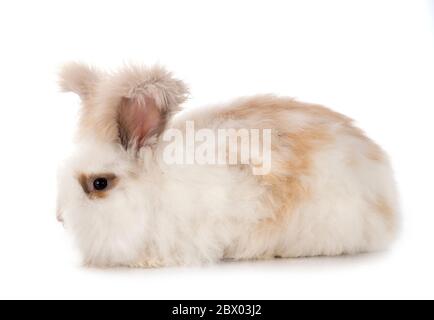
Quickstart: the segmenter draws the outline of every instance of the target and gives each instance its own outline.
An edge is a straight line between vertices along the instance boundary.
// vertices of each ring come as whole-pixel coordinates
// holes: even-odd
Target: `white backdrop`
[[[267,299],[312,298],[434,298],[434,232],[433,177],[434,97],[433,2],[421,0],[401,1],[223,1],[81,1],[17,1],[0,2],[0,140],[1,144],[0,205],[0,298],[225,298]],[[162,62],[191,85],[192,97],[187,105],[192,107],[241,95],[272,92],[326,105],[351,117],[389,152],[393,161],[402,197],[403,216],[401,237],[395,246],[386,253],[355,257],[290,260],[253,263],[234,263],[202,268],[177,268],[161,270],[98,270],[82,268],[73,245],[55,218],[55,181],[57,164],[69,149],[78,109],[78,99],[72,95],[58,93],[55,74],[62,63],[70,60],[81,60],[110,69],[130,60],[146,63]]]

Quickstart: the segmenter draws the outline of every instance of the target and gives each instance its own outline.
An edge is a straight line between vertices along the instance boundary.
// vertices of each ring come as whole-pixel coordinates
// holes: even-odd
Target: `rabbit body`
[[[80,94],[84,105],[77,142],[77,151],[64,165],[59,176],[59,217],[74,236],[87,264],[99,266],[120,266],[153,267],[209,263],[227,259],[263,259],[351,254],[384,249],[394,238],[397,227],[398,205],[394,179],[388,158],[380,148],[353,125],[351,119],[320,106],[270,95],[241,98],[228,104],[178,111],[187,91],[184,85],[161,68],[131,68],[108,76],[84,65],[71,65],[62,74],[63,88]],[[223,129],[231,130],[233,136],[239,134],[239,130],[269,130],[269,145],[266,149],[270,154],[269,170],[261,175],[254,172],[262,164],[259,155],[250,155],[249,162],[224,164],[168,163],[167,152],[170,142],[166,134],[176,129],[186,142],[188,123],[194,124],[195,130],[205,129],[215,133]],[[96,177],[103,177],[108,183],[107,190],[94,190]],[[227,148],[227,157],[239,152]],[[265,137],[258,143],[265,145]]]

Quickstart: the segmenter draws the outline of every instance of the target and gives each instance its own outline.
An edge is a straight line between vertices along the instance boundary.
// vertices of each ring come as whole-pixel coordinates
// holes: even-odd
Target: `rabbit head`
[[[126,66],[123,70],[113,73],[106,73],[81,64],[73,63],[64,67],[60,75],[60,83],[63,90],[78,94],[82,102],[82,107],[75,153],[62,165],[59,173],[58,202],[58,218],[74,236],[87,264],[104,266],[134,263],[146,249],[147,230],[151,228],[153,207],[152,194],[158,194],[158,188],[150,177],[156,173],[147,165],[160,135],[164,130],[166,123],[186,99],[188,93],[186,86],[161,67],[157,66],[151,68]]]

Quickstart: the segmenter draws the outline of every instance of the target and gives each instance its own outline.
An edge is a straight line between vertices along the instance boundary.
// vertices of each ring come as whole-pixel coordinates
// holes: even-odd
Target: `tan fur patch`
[[[281,134],[279,136],[281,140],[276,148],[274,156],[273,167],[270,175],[259,177],[260,182],[268,188],[270,192],[268,199],[269,204],[274,208],[275,216],[264,223],[268,224],[270,223],[280,226],[297,206],[301,204],[309,198],[310,194],[309,186],[303,182],[303,178],[309,176],[312,170],[312,159],[315,152],[331,141],[331,138],[325,129],[320,128],[310,129],[298,132]],[[282,149],[282,145],[289,148],[288,150]]]
[[[301,103],[291,99],[284,99],[271,96],[262,96],[240,102],[232,106],[229,110],[225,110],[219,114],[220,117],[238,120],[244,119],[257,121],[256,128],[262,129],[273,128],[272,141],[272,170],[270,174],[257,177],[261,185],[265,187],[267,191],[264,197],[264,202],[266,206],[273,208],[274,216],[264,221],[259,227],[263,230],[283,226],[285,221],[297,207],[308,199],[310,195],[309,185],[302,180],[311,174],[313,154],[332,141],[332,137],[323,121],[351,126],[351,119],[321,106]],[[296,129],[288,127],[287,119],[294,113],[306,115],[308,119],[319,120],[314,123]]]
[[[384,153],[380,147],[374,142],[369,138],[366,135],[361,129],[355,127],[350,124],[346,124],[344,127],[343,132],[344,133],[357,139],[365,141],[368,145],[368,149],[365,152],[365,156],[369,159],[373,161],[384,161]]]
[[[260,114],[263,119],[269,119],[284,124],[285,120],[278,116],[283,112],[296,112],[298,111],[314,117],[326,120],[332,120],[335,122],[351,124],[352,120],[350,118],[319,105],[303,103],[289,98],[281,98],[270,95],[268,96],[260,96],[244,100],[241,100],[233,105],[227,110],[220,112],[221,115],[232,119],[241,119],[246,118]]]
[[[380,215],[385,218],[385,220],[389,229],[390,230],[394,232],[397,228],[396,215],[395,209],[393,207],[383,196],[377,196],[376,200],[371,201],[371,206],[375,213]]]
[[[394,211],[393,209],[384,197],[377,197],[377,198],[373,203],[373,205],[376,211],[380,213],[386,217],[391,217],[394,215]]]
[[[372,143],[370,147],[370,148],[366,154],[366,155],[370,160],[377,161],[384,161],[384,154],[380,147],[374,143]]]

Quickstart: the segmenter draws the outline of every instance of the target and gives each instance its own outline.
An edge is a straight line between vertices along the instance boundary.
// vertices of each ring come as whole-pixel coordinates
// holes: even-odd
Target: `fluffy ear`
[[[180,104],[187,100],[188,90],[186,86],[183,82],[172,77],[172,74],[160,66],[156,66],[151,68],[141,67],[129,67],[115,75],[112,88],[113,91],[120,90],[118,93],[121,98],[119,103],[118,112],[118,126],[120,142],[126,148],[137,147],[139,148],[147,143],[150,137],[154,136],[162,132],[169,117],[179,109]]]
[[[145,97],[139,100],[133,99],[123,98],[119,107],[118,121],[120,142],[124,147],[126,149],[133,147],[140,147],[146,144],[146,141],[151,137],[159,133],[163,130],[167,117],[157,106],[155,100],[150,97]]]
[[[59,74],[59,82],[61,89],[65,92],[73,92],[79,95],[83,101],[91,96],[94,92],[95,88],[97,84],[100,80],[101,76],[100,72],[94,68],[84,64],[72,62],[63,66]]]

